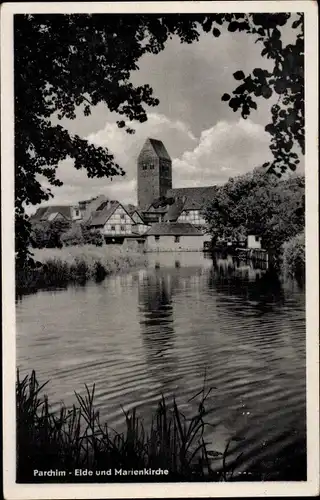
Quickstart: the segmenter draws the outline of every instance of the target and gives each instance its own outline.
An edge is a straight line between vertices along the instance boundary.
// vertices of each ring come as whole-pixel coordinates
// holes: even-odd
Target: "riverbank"
[[[18,372],[16,385],[18,458],[17,465],[18,482],[26,482],[41,479],[43,474],[38,474],[34,478],[34,471],[66,471],[66,480],[70,482],[70,474],[74,475],[75,470],[91,470],[95,477],[90,481],[120,481],[111,474],[97,474],[96,471],[130,471],[133,467],[138,470],[167,471],[155,475],[156,480],[172,481],[181,478],[192,478],[195,473],[198,478],[205,477],[214,480],[226,480],[231,479],[236,464],[227,464],[227,450],[224,454],[208,450],[208,444],[203,441],[206,414],[205,405],[210,391],[205,389],[195,396],[199,399],[198,412],[188,420],[179,409],[174,399],[170,405],[163,396],[159,400],[157,409],[149,429],[145,429],[143,421],[137,415],[135,409],[125,412],[126,430],[120,434],[110,429],[107,424],[100,422],[99,412],[94,404],[95,385],[90,389],[86,386],[85,396],[75,393],[77,404],[68,410],[61,402],[60,412],[53,412],[48,401],[42,390],[45,385],[40,385],[34,372],[21,380]],[[212,457],[220,458],[221,465],[217,471],[212,469]],[[128,474],[129,480],[148,480],[148,474],[137,477]],[[76,475],[71,482],[91,479],[84,474]],[[47,475],[52,479],[58,474]]]
[[[53,412],[43,390],[46,384],[40,385],[33,370],[30,376],[20,379],[18,371],[16,385],[17,425],[17,482],[83,482],[164,481],[168,482],[180,480],[197,481],[256,481],[279,480],[303,480],[306,472],[306,452],[304,444],[280,452],[274,460],[258,462],[247,470],[240,470],[242,453],[234,459],[229,458],[232,441],[239,441],[235,436],[229,440],[223,453],[211,449],[212,444],[204,440],[204,432],[208,423],[207,399],[211,391],[204,388],[191,399],[198,399],[197,412],[188,420],[180,410],[174,398],[169,402],[162,396],[149,428],[145,429],[143,420],[138,417],[135,408],[125,413],[126,427],[124,433],[118,433],[110,429],[106,423],[102,423],[94,401],[95,385],[90,389],[86,386],[86,395],[75,394],[77,402],[69,409],[62,403],[59,411]],[[134,475],[133,469],[139,471]]]
[[[101,281],[107,276],[119,272],[125,272],[131,269],[139,267],[143,267],[147,265],[147,259],[142,252],[135,252],[127,250],[114,246],[106,246],[99,247],[92,245],[85,245],[81,246],[74,246],[49,249],[33,249],[34,259],[37,264],[33,267],[25,267],[16,269],[16,290],[18,295],[37,291],[42,289],[59,288],[65,287],[69,284],[83,284],[90,280]]]

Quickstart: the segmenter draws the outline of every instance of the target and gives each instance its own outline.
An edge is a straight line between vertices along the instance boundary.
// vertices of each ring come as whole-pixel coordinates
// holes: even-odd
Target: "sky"
[[[139,62],[139,69],[131,74],[133,84],[150,84],[160,101],[157,107],[147,108],[148,121],[142,124],[133,121],[130,125],[137,131],[133,136],[116,126],[117,115],[109,111],[106,105],[101,103],[92,109],[92,116],[84,117],[80,112],[75,120],[63,120],[62,123],[71,133],[75,133],[95,144],[108,147],[127,174],[123,177],[88,179],[85,170],[74,169],[72,160],[66,159],[59,165],[57,175],[65,184],[58,188],[51,188],[55,198],[47,203],[68,204],[102,194],[125,203],[136,203],[137,157],[147,137],[162,140],[173,162],[173,187],[221,185],[230,178],[250,171],[272,158],[269,148],[270,136],[263,129],[270,119],[271,100],[258,99],[258,107],[247,120],[242,119],[239,112],[234,113],[226,102],[221,101],[221,96],[226,92],[230,93],[239,84],[233,77],[233,72],[242,69],[246,75],[256,67],[270,69],[270,62],[260,55],[261,48],[250,35],[243,33],[232,33],[222,30],[222,35],[218,39],[209,34],[202,34],[198,42],[191,44],[181,44],[178,37],[168,41],[164,50],[157,55],[149,54],[142,57]]]

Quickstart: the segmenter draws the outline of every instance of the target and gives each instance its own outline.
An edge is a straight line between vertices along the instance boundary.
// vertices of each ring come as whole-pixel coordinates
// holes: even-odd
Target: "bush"
[[[75,283],[83,284],[88,280],[102,281],[106,276],[119,271],[127,271],[133,268],[146,266],[147,260],[142,253],[130,253],[129,255],[121,249],[113,248],[106,246],[99,248],[94,245],[86,245],[80,246],[76,245],[59,249],[52,249],[46,248],[34,251],[34,257],[37,265],[16,266],[16,290],[18,295],[42,289],[55,288],[60,288]]]
[[[89,244],[97,246],[102,246],[104,242],[104,239],[100,231],[95,229],[89,229],[85,227],[83,227],[83,235],[85,243],[85,244]]]
[[[294,277],[299,280],[304,279],[305,271],[305,234],[306,233],[302,232],[292,238],[288,241],[284,243],[283,248],[283,270],[285,275],[289,276]]]
[[[104,241],[103,237],[99,230],[89,228],[82,224],[76,223],[66,232],[62,235],[61,240],[64,246],[81,246],[87,244],[98,246],[102,246]]]
[[[80,224],[77,223],[72,225],[72,227],[61,236],[61,241],[64,246],[73,246],[77,245],[80,246],[84,244],[85,242],[84,240],[82,228]]]
[[[62,238],[65,233],[70,230],[71,223],[66,220],[57,220],[50,222],[48,221],[40,223],[33,224],[31,235],[31,246],[34,248],[62,248]]]

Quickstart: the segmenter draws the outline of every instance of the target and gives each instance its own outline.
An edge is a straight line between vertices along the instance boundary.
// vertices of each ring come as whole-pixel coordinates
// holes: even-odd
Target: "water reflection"
[[[249,303],[259,309],[262,315],[271,310],[274,304],[283,304],[285,299],[284,290],[278,275],[275,274],[272,270],[259,268],[252,261],[246,262],[230,256],[223,259],[218,255],[213,255],[213,272],[208,275],[208,288],[214,293],[221,293],[228,297],[235,296],[242,299],[243,303]]]
[[[182,253],[148,254],[149,264],[147,268],[108,278],[102,283],[89,285],[78,291],[72,288],[54,293],[42,292],[22,299],[17,305],[17,327],[18,365],[24,370],[37,369],[41,380],[50,379],[50,397],[70,403],[74,390],[81,391],[84,383],[96,383],[96,396],[101,414],[107,416],[109,424],[119,430],[123,424],[122,404],[126,409],[137,407],[140,415],[148,421],[161,393],[171,397],[176,395],[186,414],[194,410],[196,402],[186,403],[201,388],[206,370],[207,386],[216,388],[212,391],[210,422],[215,427],[211,439],[214,449],[223,450],[227,439],[236,434],[245,438],[244,442],[235,443],[237,452],[244,451],[244,462],[278,453],[287,445],[294,446],[305,437],[305,295],[296,285],[282,283],[266,269],[261,269],[228,256],[224,258],[188,252]]]
[[[138,286],[139,308],[140,313],[139,317],[139,321],[141,328],[142,340],[145,350],[146,360],[151,376],[155,378],[161,385],[164,394],[170,394],[176,389],[176,381],[175,368],[178,362],[177,357],[173,355],[174,349],[174,327],[172,298],[177,282],[177,278],[167,273],[157,272],[154,274],[140,274]],[[160,265],[155,268],[160,268]]]

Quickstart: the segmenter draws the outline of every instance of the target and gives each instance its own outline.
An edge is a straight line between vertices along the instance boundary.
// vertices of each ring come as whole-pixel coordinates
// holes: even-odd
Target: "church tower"
[[[137,174],[138,207],[143,210],[147,209],[155,199],[165,196],[168,190],[172,188],[172,161],[162,141],[154,139],[148,138],[145,143],[138,157]]]

